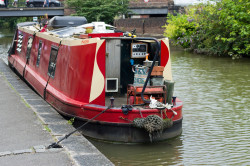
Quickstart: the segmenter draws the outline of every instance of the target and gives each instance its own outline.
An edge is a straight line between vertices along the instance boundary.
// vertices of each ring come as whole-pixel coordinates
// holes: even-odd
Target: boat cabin
[[[102,22],[95,22],[87,24],[85,21],[83,25],[64,27],[55,24],[56,20],[54,17],[49,24],[48,29],[44,32],[40,31],[41,27],[33,23],[20,24],[17,33],[17,43],[13,47],[17,48],[13,52],[26,63],[24,69],[20,69],[25,77],[25,72],[26,66],[39,75],[40,79],[33,82],[35,89],[39,81],[40,85],[42,80],[47,83],[49,78],[50,87],[46,87],[46,91],[50,89],[59,96],[64,95],[78,102],[97,104],[105,106],[111,105],[110,98],[115,97],[114,106],[120,107],[123,105],[137,105],[145,103],[151,96],[161,102],[166,104],[166,87],[163,80],[172,80],[171,67],[169,61],[168,39],[159,40],[152,38],[139,38],[129,34],[125,34],[121,32],[116,32],[115,28]],[[40,94],[46,97],[43,91],[38,87]]]
[[[8,61],[10,67],[15,71],[20,74],[23,79],[27,81],[39,95],[56,109],[60,113],[66,116],[76,118],[82,121],[91,121],[84,129],[84,135],[104,140],[123,142],[140,142],[159,141],[174,137],[180,134],[182,130],[182,102],[178,100],[171,105],[173,92],[167,87],[172,79],[168,39],[161,39],[137,37],[132,34],[117,31],[114,27],[101,22],[88,23],[85,19],[74,19],[74,17],[58,17],[53,19],[47,24],[40,25],[36,23],[24,23],[18,24],[9,52]],[[152,137],[161,133],[159,137]]]

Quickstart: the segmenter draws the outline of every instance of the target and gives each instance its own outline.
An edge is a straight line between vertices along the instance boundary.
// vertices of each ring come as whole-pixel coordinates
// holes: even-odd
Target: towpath
[[[28,166],[61,166],[82,165],[86,166],[103,165],[114,165],[101,153],[86,139],[78,133],[73,135],[61,143],[63,148],[44,149],[49,145],[68,133],[73,131],[75,129],[40,97],[33,91],[0,59],[0,141],[0,166],[19,166],[23,165]]]

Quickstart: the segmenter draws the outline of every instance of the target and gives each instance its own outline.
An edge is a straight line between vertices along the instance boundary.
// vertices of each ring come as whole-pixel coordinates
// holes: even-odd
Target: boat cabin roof
[[[45,39],[58,43],[60,42],[65,45],[72,46],[81,45],[83,44],[82,40],[86,39],[88,42],[84,43],[87,44],[96,43],[98,39],[99,40],[105,39],[106,40],[118,39],[123,40],[135,40],[140,42],[151,43],[156,41],[150,40],[147,38],[137,38],[125,37],[124,38],[123,33],[92,33],[86,34],[85,31],[87,29],[83,28],[87,26],[67,27],[57,29],[53,29],[49,30],[48,28],[46,32],[40,32],[41,28],[39,24],[29,23],[31,24],[19,24],[18,29],[22,31],[33,35],[34,33],[38,36]]]

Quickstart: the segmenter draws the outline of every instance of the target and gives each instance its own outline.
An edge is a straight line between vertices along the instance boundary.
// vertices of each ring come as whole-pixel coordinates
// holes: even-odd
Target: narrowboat
[[[105,141],[131,143],[138,143],[162,141],[180,135],[182,131],[182,111],[183,103],[177,98],[173,97],[173,86],[174,82],[172,78],[169,42],[167,38],[159,39],[147,37],[137,37],[133,34],[126,32],[117,31],[113,26],[100,22],[87,23],[87,20],[83,17],[60,17],[56,16],[43,25],[33,22],[18,23],[9,52],[8,59],[9,66],[13,69],[46,101],[56,109],[61,114],[68,117],[75,118],[83,123],[87,121],[91,121],[81,130],[85,136]]]

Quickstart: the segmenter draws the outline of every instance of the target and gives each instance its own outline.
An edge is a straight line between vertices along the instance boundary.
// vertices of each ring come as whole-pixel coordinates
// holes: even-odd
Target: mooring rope
[[[49,74],[49,77],[46,83],[44,90],[43,97],[45,101],[46,98],[46,91],[50,78],[51,78]]]
[[[50,73],[49,76],[49,77],[46,83],[44,90],[43,96],[44,100],[46,99],[46,95],[47,89],[48,84],[51,77]],[[59,44],[57,53],[55,59],[55,63],[56,63],[59,50],[61,46],[62,40],[61,40]],[[54,70],[54,72],[55,72],[55,71]]]
[[[107,107],[107,108],[95,116],[91,119],[90,119],[81,126],[79,127],[75,130],[70,133],[65,135],[63,138],[58,141],[53,143],[47,147],[47,149],[54,148],[58,147],[58,144],[63,141],[63,140],[68,138],[70,136],[77,131],[82,128],[90,122],[102,114],[106,111],[112,107],[110,106]]]
[[[137,108],[139,111],[141,118],[143,118],[143,116],[140,108]]]

